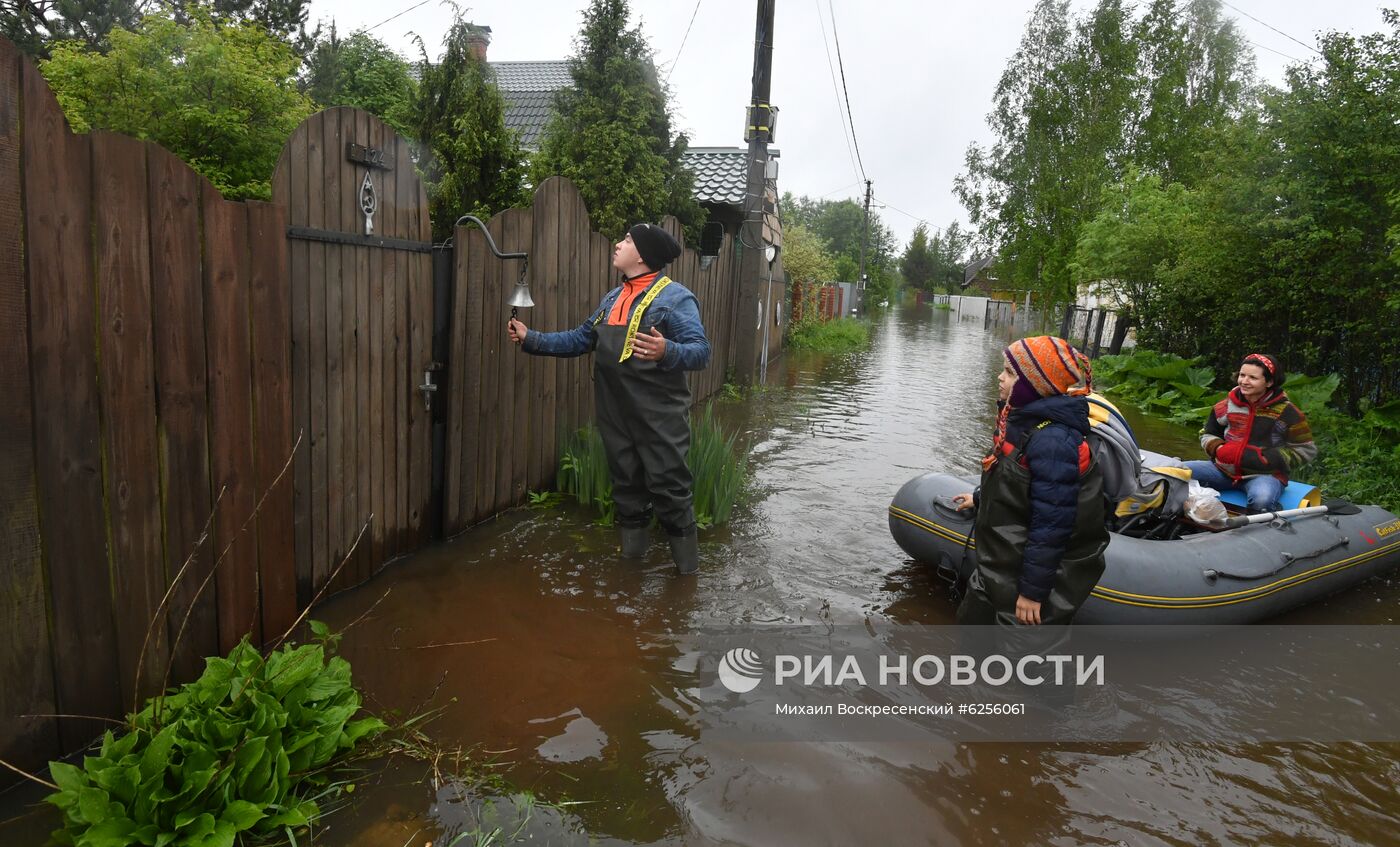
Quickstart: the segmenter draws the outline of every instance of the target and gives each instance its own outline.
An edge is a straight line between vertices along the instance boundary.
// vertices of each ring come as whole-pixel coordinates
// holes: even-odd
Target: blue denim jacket
[[[702,323],[697,299],[687,288],[673,280],[649,305],[644,315],[641,331],[654,326],[667,341],[665,353],[657,364],[661,370],[700,370],[708,366],[711,350]],[[574,357],[593,351],[597,342],[596,328],[601,314],[604,320],[623,290],[619,285],[604,296],[599,306],[584,322],[574,329],[556,332],[546,332],[530,329],[522,343],[523,350],[530,354],[560,357]]]

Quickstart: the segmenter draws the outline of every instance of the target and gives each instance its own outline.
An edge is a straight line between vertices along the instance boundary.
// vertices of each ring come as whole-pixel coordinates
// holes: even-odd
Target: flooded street
[[[907,478],[937,467],[972,474],[990,436],[1000,351],[1010,336],[928,308],[901,310],[881,319],[870,352],[852,356],[789,355],[773,364],[767,387],[750,402],[720,404],[724,421],[752,442],[752,496],[728,527],[702,533],[702,572],[697,580],[676,579],[660,542],[644,566],[618,559],[614,534],[577,509],[519,510],[393,568],[370,587],[334,601],[321,616],[341,627],[375,608],[344,640],[358,681],[382,708],[445,707],[432,732],[447,744],[479,745],[509,765],[508,780],[547,799],[582,801],[562,814],[536,814],[521,834],[565,844],[572,826],[601,843],[680,844],[1383,843],[1397,828],[1400,752],[1392,746],[953,745],[737,743],[706,740],[686,663],[666,638],[695,626],[830,621],[950,624],[954,607],[929,568],[907,562],[887,531],[886,506]],[[472,809],[448,800],[435,805],[428,789],[406,777],[366,788],[357,816],[333,821],[326,844],[401,844],[420,827],[443,844],[474,828]],[[1377,581],[1297,614],[1298,620],[1391,622],[1397,588]],[[1164,453],[1197,450],[1193,431],[1134,419],[1144,441]],[[398,823],[384,820],[388,805],[420,813]],[[444,648],[425,645],[482,640],[486,642]]]
[[[841,357],[789,355],[773,364],[767,387],[747,401],[718,404],[720,418],[752,443],[752,494],[729,526],[702,532],[700,577],[677,579],[659,540],[645,564],[620,560],[614,534],[573,506],[513,512],[391,567],[370,585],[334,599],[315,614],[335,629],[349,627],[341,647],[372,709],[407,714],[442,708],[428,731],[442,745],[471,747],[512,785],[554,805],[462,796],[450,785],[433,794],[418,763],[396,764],[370,776],[314,843],[347,847],[523,843],[548,844],[1370,844],[1391,843],[1400,821],[1400,745],[1116,745],[743,743],[708,738],[694,689],[693,658],[677,653],[672,636],[703,626],[794,622],[951,624],[954,607],[931,568],[908,562],[889,536],[885,508],[904,480],[934,468],[971,475],[990,438],[1000,351],[1010,336],[946,312],[909,308],[880,318],[869,352]],[[1287,618],[1300,622],[1393,623],[1400,587],[1379,579]],[[1145,445],[1169,454],[1196,450],[1193,432],[1132,418]]]

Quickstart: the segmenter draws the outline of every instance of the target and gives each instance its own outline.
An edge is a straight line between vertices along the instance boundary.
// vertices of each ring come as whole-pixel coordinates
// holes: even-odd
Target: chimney
[[[479,61],[485,62],[487,57],[487,49],[490,42],[491,28],[487,26],[480,26],[473,24],[468,24],[467,44],[470,54]]]

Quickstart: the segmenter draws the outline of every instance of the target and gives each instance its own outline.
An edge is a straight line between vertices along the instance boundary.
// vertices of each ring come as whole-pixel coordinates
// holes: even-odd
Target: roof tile
[[[572,86],[573,82],[568,61],[507,61],[489,63],[495,73],[498,86],[504,91],[517,92],[552,92],[564,87]]]
[[[694,173],[695,181],[693,195],[698,202],[705,203],[743,206],[747,184],[747,151],[740,148],[692,148],[687,150],[682,159],[684,165]]]

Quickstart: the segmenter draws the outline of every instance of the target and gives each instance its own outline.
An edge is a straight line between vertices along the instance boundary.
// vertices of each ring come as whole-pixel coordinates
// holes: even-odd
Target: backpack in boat
[[[1168,466],[1180,463],[1160,456],[1163,466],[1144,467],[1142,453],[1131,427],[1112,403],[1098,394],[1088,396],[1091,426],[1088,441],[1093,454],[1102,471],[1104,494],[1109,504],[1109,513],[1116,518],[1127,518],[1145,514],[1174,515],[1180,513],[1189,490],[1189,472],[1185,468]]]
[[[1090,423],[1089,444],[1095,459],[1102,471],[1104,494],[1111,504],[1118,504],[1125,500],[1138,497],[1143,493],[1141,482],[1144,470],[1141,460],[1141,452],[1131,428],[1114,405],[1100,395],[1091,393],[1088,397]]]

